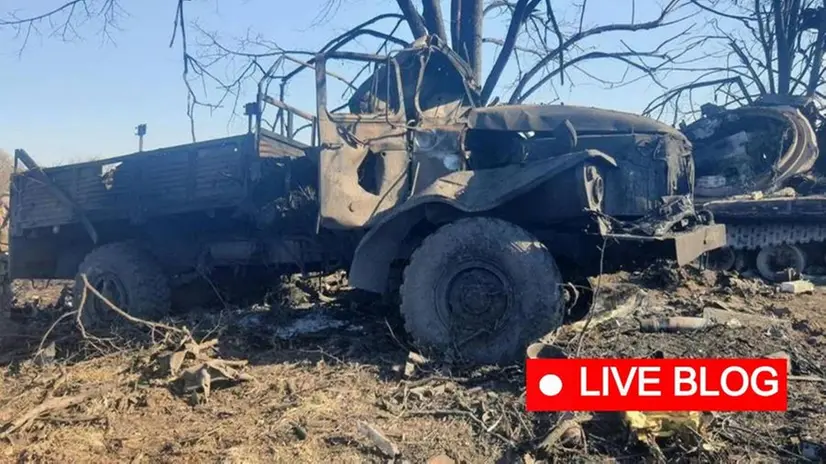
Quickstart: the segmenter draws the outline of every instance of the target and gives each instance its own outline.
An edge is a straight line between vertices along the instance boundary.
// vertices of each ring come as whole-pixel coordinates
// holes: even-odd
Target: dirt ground
[[[781,413],[703,413],[702,424],[691,436],[658,440],[656,448],[630,437],[626,426],[613,414],[595,415],[588,421],[581,415],[531,414],[524,411],[523,367],[466,369],[408,357],[411,350],[393,306],[371,302],[345,288],[339,274],[320,280],[321,295],[299,290],[295,279],[273,290],[266,304],[178,314],[163,326],[132,328],[111,339],[80,333],[65,298],[64,283],[15,282],[17,300],[13,323],[4,330],[0,398],[0,462],[293,462],[457,462],[461,463],[574,462],[636,462],[658,458],[676,462],[797,462],[822,459],[826,440],[826,287],[804,295],[781,294],[762,282],[695,270],[667,271],[659,270],[633,275],[621,274],[603,277],[593,319],[580,342],[580,329],[568,326],[546,340],[571,355],[602,357],[759,357],[783,350],[789,354],[796,380],[790,381],[788,411]],[[785,322],[772,327],[720,326],[688,333],[641,333],[636,317],[668,315],[698,316],[707,307],[774,317]],[[632,314],[598,323],[599,315],[635,300]],[[582,422],[559,438],[552,432],[571,417]],[[374,430],[384,438],[369,438]],[[196,387],[208,383],[208,392]]]

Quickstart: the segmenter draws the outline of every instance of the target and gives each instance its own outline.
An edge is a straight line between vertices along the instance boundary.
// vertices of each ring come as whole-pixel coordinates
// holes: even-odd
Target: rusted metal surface
[[[471,214],[492,210],[525,193],[556,175],[564,172],[588,160],[598,160],[604,163],[613,164],[614,160],[601,153],[589,150],[538,161],[525,166],[513,165],[500,168],[476,171],[459,171],[443,176],[383,217],[378,217],[372,224],[356,250],[350,270],[350,283],[358,288],[380,292],[384,291],[385,273],[397,255],[399,238],[404,237],[411,226],[425,217],[426,209],[441,204],[462,212]]]
[[[247,106],[251,129],[244,135],[46,170],[51,180],[97,224],[106,224],[106,241],[136,236],[153,241],[162,260],[173,269],[211,261],[213,266],[276,258],[278,243],[320,240],[321,235],[352,238],[367,233],[356,251],[350,278],[355,287],[383,292],[390,263],[406,256],[404,249],[422,237],[407,237],[415,227],[434,228],[463,215],[488,214],[553,237],[542,241],[559,254],[552,234],[568,233],[577,241],[567,248],[594,247],[590,239],[610,237],[617,243],[648,243],[682,262],[725,241],[720,227],[708,227],[693,210],[668,211],[669,198],[689,199],[695,181],[689,141],[680,132],[650,119],[621,112],[566,106],[504,106],[479,108],[480,90],[469,67],[451,49],[434,37],[425,37],[390,57],[337,51],[335,45],[281,78],[266,73],[265,79],[280,79],[282,98],[287,79],[306,68],[316,71],[316,116],[266,95],[267,84],[262,80],[256,102]],[[51,232],[69,244],[76,215],[28,177],[20,174],[14,181],[19,188],[17,222],[31,251],[26,266],[30,275],[49,269],[71,269],[86,249],[57,252]],[[327,78],[341,78],[326,70],[332,58],[373,63],[375,73],[357,87],[347,103],[333,111],[327,107]],[[310,146],[297,141],[294,116],[308,121]],[[262,114],[268,105],[278,109],[272,131],[266,129]],[[295,202],[307,206],[300,220],[290,214]],[[315,255],[331,250],[311,246]],[[346,257],[354,247],[335,253]],[[298,227],[281,227],[287,221]],[[198,239],[182,239],[187,233]]]
[[[258,153],[261,158],[272,157],[282,157],[286,156],[293,157],[300,157],[305,155],[306,151],[310,148],[308,145],[267,130],[259,129],[258,146]]]
[[[407,151],[405,102],[396,93],[394,98],[391,88],[401,88],[401,75],[398,67],[392,59],[367,82],[375,82],[380,93],[357,93],[353,98],[362,101],[364,113],[334,115],[327,111],[326,104],[326,59],[318,59],[315,64],[316,70],[319,138],[320,142],[319,167],[319,197],[321,226],[341,229],[362,227],[374,216],[397,205],[408,187],[408,155]],[[334,56],[350,56],[338,53]]]
[[[757,105],[728,110],[713,111],[698,121],[687,126],[683,131],[694,145],[694,156],[697,174],[695,192],[698,197],[711,199],[722,198],[759,191],[769,192],[783,188],[792,177],[807,172],[814,166],[819,154],[816,135],[809,121],[798,108],[790,106],[762,106]]]
[[[246,194],[246,184],[249,176],[247,167],[255,154],[252,136],[240,136],[92,162],[51,168],[44,170],[52,180],[74,203],[81,205],[90,221],[106,221],[122,219],[140,220],[151,217],[190,211],[199,211],[236,205]],[[27,173],[14,176],[13,217],[15,231],[72,224],[75,220],[75,212],[54,196],[48,187]],[[107,188],[103,177],[107,169],[112,169],[111,188]]]
[[[575,149],[595,149],[610,155],[621,168],[604,172],[605,200],[604,213],[618,217],[636,217],[644,215],[659,206],[662,198],[677,195],[691,196],[693,189],[693,168],[690,143],[680,133],[669,132],[658,134],[633,134],[577,135]],[[525,152],[525,158],[529,160],[547,156],[557,156],[568,149],[563,143],[561,147],[557,137],[532,137],[519,142]],[[490,132],[495,136],[498,132]]]
[[[468,127],[475,129],[524,132],[533,131],[552,131],[560,124],[566,120],[570,121],[579,133],[674,133],[678,131],[669,126],[649,118],[633,114],[596,108],[561,105],[503,105],[491,107],[478,108],[471,111],[468,116]]]
[[[78,204],[78,203],[66,194],[63,187],[55,182],[52,177],[41,168],[28,154],[25,150],[17,149],[15,152],[15,159],[23,163],[28,170],[24,175],[37,182],[36,185],[49,195],[65,209],[71,213],[72,217],[76,217],[82,224],[93,243],[98,243],[98,233],[96,229],[89,219],[87,214]],[[15,197],[22,193],[20,184],[13,184],[11,191]],[[18,222],[18,217],[13,217],[14,227],[25,227],[25,221]],[[23,203],[17,213],[24,214],[32,208],[27,210]],[[14,228],[11,233],[17,233]],[[15,207],[15,211],[19,208]],[[13,212],[12,216],[16,216]]]

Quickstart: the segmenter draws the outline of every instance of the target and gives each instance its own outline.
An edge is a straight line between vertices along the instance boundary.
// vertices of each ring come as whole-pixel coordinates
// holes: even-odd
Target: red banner
[[[528,411],[785,411],[787,407],[787,360],[783,359],[527,359],[526,364],[526,402]]]

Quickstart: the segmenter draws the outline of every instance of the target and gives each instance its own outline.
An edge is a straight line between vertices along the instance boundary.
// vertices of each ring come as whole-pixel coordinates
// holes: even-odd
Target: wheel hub
[[[477,332],[481,330],[494,331],[498,320],[507,312],[512,300],[510,284],[503,274],[493,266],[483,262],[473,261],[456,268],[444,279],[439,292],[444,311],[449,317],[453,329],[459,332]]]
[[[777,272],[781,272],[790,268],[794,268],[796,265],[796,258],[794,252],[790,247],[784,246],[773,247],[769,255],[769,259],[768,261],[771,269]]]
[[[123,284],[119,278],[115,275],[110,273],[106,273],[98,276],[90,283],[96,289],[108,300],[120,309],[126,311],[125,307],[128,303],[126,300],[126,292]],[[95,310],[100,314],[104,314],[111,310],[105,302],[89,294],[87,298],[92,297]]]

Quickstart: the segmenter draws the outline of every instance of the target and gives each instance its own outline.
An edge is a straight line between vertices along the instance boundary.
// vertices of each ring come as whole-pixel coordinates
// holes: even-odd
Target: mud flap
[[[584,150],[522,165],[513,165],[492,169],[453,172],[438,179],[432,184],[370,225],[370,230],[362,239],[355,253],[349,275],[349,282],[353,287],[379,293],[385,292],[390,265],[398,255],[399,246],[412,227],[424,218],[425,205],[444,204],[468,215],[488,211],[532,190],[552,177],[585,162],[599,160],[614,167],[617,163],[609,156],[597,150]]]

